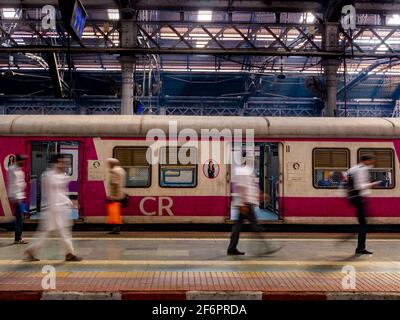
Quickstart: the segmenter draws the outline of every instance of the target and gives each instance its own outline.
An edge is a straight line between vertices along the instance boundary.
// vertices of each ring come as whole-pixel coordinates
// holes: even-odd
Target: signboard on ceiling
[[[59,5],[61,12],[65,28],[67,29],[71,36],[78,40],[82,38],[83,31],[86,24],[86,20],[88,15],[85,9],[80,0],[59,0]]]

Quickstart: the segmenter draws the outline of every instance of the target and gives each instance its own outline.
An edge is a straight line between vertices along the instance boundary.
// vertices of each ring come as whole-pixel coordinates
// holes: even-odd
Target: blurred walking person
[[[232,229],[229,245],[227,251],[227,255],[244,255],[245,253],[238,250],[237,247],[239,240],[240,234],[244,221],[248,220],[253,231],[259,234],[264,230],[258,223],[255,211],[256,206],[258,206],[261,198],[266,197],[269,195],[261,194],[252,167],[248,164],[248,160],[246,158],[246,152],[242,152],[242,165],[236,169],[233,179],[236,195],[237,193],[237,201],[236,206],[238,207],[239,213],[238,219]],[[272,250],[268,248],[268,254],[279,250],[280,248]]]
[[[374,158],[368,154],[361,157],[359,164],[349,169],[347,177],[348,195],[350,203],[357,209],[357,216],[359,224],[358,243],[356,250],[356,254],[372,254],[372,252],[366,250],[367,222],[368,210],[368,203],[367,198],[371,192],[372,187],[379,185],[382,181],[370,182],[369,169],[373,167],[374,163]]]
[[[29,246],[25,252],[25,257],[27,261],[39,261],[35,256],[38,250],[42,247],[44,242],[50,233],[57,232],[60,236],[65,249],[65,261],[81,261],[82,259],[75,255],[75,251],[72,242],[72,224],[71,211],[72,203],[67,194],[67,189],[70,179],[65,173],[65,160],[64,155],[58,154],[53,157],[51,167],[46,170],[42,177],[42,191],[44,207],[41,218],[37,236]]]
[[[124,189],[126,181],[126,174],[124,169],[120,165],[119,160],[114,158],[110,158],[106,160],[109,167],[108,192],[106,207],[107,219],[107,223],[114,226],[113,227],[109,234],[119,234],[120,232],[122,222],[121,215],[121,207],[126,206],[127,197],[124,192]]]
[[[26,212],[26,197],[25,188],[26,190],[25,174],[23,170],[24,165],[27,158],[25,155],[18,155],[15,157],[11,156],[16,160],[12,162],[9,160],[9,165],[7,174],[8,176],[8,196],[14,213],[15,219],[15,235],[14,244],[27,244],[28,242],[22,239],[23,225],[24,215]]]

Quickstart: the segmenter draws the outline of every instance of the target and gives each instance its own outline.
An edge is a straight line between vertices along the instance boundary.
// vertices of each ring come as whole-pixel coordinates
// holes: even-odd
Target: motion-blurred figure
[[[348,197],[351,204],[356,207],[359,224],[358,245],[356,249],[356,254],[372,254],[372,252],[366,250],[366,245],[367,223],[366,218],[368,214],[368,208],[366,198],[370,193],[373,186],[379,185],[382,181],[370,182],[369,170],[374,164],[374,157],[367,155],[361,157],[359,164],[349,169],[347,178],[348,192]]]
[[[268,195],[261,194],[257,183],[256,182],[256,178],[253,172],[253,168],[249,166],[246,157],[246,152],[242,153],[243,160],[241,166],[236,168],[236,170],[233,181],[236,189],[235,193],[237,193],[237,206],[239,210],[239,214],[238,219],[232,229],[231,237],[229,246],[227,250],[227,255],[244,255],[245,253],[238,250],[237,247],[239,241],[240,233],[243,224],[245,220],[248,220],[251,226],[252,230],[258,233],[262,232],[263,228],[259,225],[256,217],[255,208],[259,205],[260,197],[267,197]],[[269,253],[279,250],[278,248],[274,250],[269,250]]]
[[[74,248],[72,244],[71,234],[72,222],[70,210],[72,203],[67,194],[67,189],[69,181],[69,177],[65,175],[65,160],[63,155],[55,155],[52,161],[51,167],[46,170],[42,177],[42,191],[44,207],[36,239],[30,244],[25,252],[26,261],[38,261],[35,255],[51,232],[57,231],[61,238],[65,248],[65,261],[81,261],[82,259],[75,255]]]
[[[119,160],[114,158],[110,158],[106,161],[109,167],[108,194],[106,207],[107,211],[107,215],[108,223],[114,226],[112,230],[108,234],[120,234],[121,218],[121,207],[126,199],[126,194],[125,196],[124,190],[126,179],[126,174],[124,169],[120,165]]]
[[[27,158],[25,155],[17,155],[14,162],[9,161],[10,166],[8,168],[8,196],[12,207],[14,212],[15,220],[15,235],[14,244],[26,244],[27,242],[22,239],[23,223],[24,216],[26,209],[25,202],[26,198],[25,189],[26,189],[25,174],[23,170],[24,165]]]

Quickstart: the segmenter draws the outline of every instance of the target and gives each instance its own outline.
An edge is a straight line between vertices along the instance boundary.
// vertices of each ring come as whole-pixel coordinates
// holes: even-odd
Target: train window
[[[169,147],[169,148],[160,148],[160,177],[159,182],[161,187],[195,187],[197,184],[197,150],[192,147]]]
[[[394,177],[394,151],[391,149],[364,148],[363,148],[358,149],[358,160],[364,155],[370,155],[374,157],[375,161],[374,167],[370,169],[370,177],[371,181],[382,181],[378,186],[374,186],[374,188],[381,189],[386,189],[394,188],[395,184]]]
[[[339,188],[343,184],[346,174],[347,170],[349,169],[350,161],[349,156],[350,154],[348,149],[334,148],[317,148],[313,150],[313,184],[315,188],[329,189],[330,188]]]
[[[127,172],[127,176],[126,188],[143,187],[149,187],[151,184],[151,165],[147,162],[146,155],[147,147],[115,147],[114,150],[114,158],[118,159],[122,168]]]

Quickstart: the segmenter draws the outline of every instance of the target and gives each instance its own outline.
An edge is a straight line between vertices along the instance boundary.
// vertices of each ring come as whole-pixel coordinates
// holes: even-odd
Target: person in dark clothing
[[[11,163],[11,165],[8,169],[8,195],[11,205],[14,210],[15,222],[15,235],[14,244],[27,244],[27,242],[22,239],[23,223],[24,216],[25,212],[25,203],[26,197],[25,188],[26,190],[25,174],[23,170],[24,165],[27,157],[24,155],[17,155],[15,158],[15,162]]]
[[[367,198],[373,186],[379,185],[382,181],[370,182],[369,172],[369,168],[373,167],[374,159],[371,155],[363,155],[359,164],[349,169],[348,174],[348,196],[351,204],[356,208],[359,225],[358,242],[356,250],[356,254],[373,254],[366,249],[367,221],[368,211]]]

